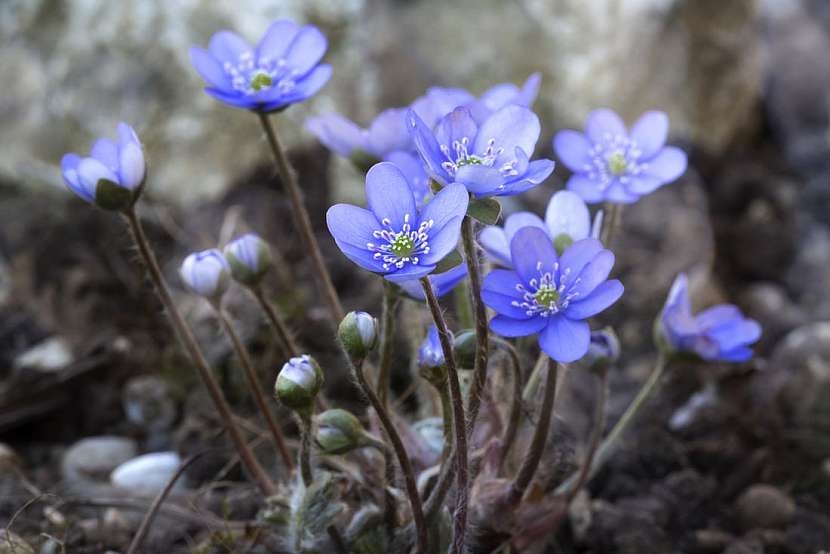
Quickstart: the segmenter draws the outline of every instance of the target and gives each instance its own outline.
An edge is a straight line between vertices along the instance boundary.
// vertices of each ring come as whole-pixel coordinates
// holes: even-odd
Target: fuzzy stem
[[[474,310],[476,339],[476,354],[474,368],[474,378],[470,392],[468,407],[467,434],[471,438],[480,407],[482,393],[485,386],[489,353],[489,346],[488,342],[489,332],[487,320],[486,307],[481,298],[482,281],[473,227],[473,219],[469,216],[465,216],[462,222],[461,234],[470,283],[470,293]]]
[[[384,407],[388,406],[390,383],[390,373],[393,355],[394,338],[396,317],[399,300],[399,295],[392,284],[384,280],[384,291],[382,307],[382,330],[380,340],[380,358],[376,384],[376,388],[379,399]]]
[[[616,448],[618,440],[637,414],[651,394],[655,391],[666,366],[667,360],[665,353],[660,351],[655,367],[647,380],[643,385],[634,399],[619,420],[614,426],[608,435],[601,443],[597,450],[585,481],[589,481],[611,456]],[[572,475],[555,490],[556,494],[566,494],[576,486],[578,475]]]
[[[544,371],[546,364],[546,356],[544,352],[540,352],[539,356],[523,389],[522,397],[524,402],[529,402],[535,398],[541,378],[542,372]]]
[[[453,422],[452,417],[452,402],[448,383],[446,380],[438,390],[442,411],[442,415],[444,442],[444,446],[442,452],[442,462],[446,463],[452,444]]]
[[[392,449],[387,447],[384,443],[380,443],[384,446],[381,450],[384,460],[384,489],[383,493],[384,499],[384,517],[387,536],[388,544],[392,544],[394,536],[394,531],[398,524],[397,519],[397,505],[395,497],[391,492],[391,488],[394,487],[395,479],[395,467],[393,459],[394,453]]]
[[[286,155],[268,115],[261,112],[257,112],[262,126],[266,134],[284,187],[288,193],[289,199],[292,205],[292,211],[303,245],[310,256],[314,274],[324,298],[335,326],[344,318],[344,313],[337,293],[325,264],[313,230],[308,212],[304,204],[301,191],[297,181],[296,175]]]
[[[558,372],[558,363],[549,358],[547,366],[547,379],[545,385],[543,401],[538,421],[531,443],[521,467],[512,485],[510,493],[510,503],[517,503],[521,500],[526,490],[530,484],[535,474],[545,449],[547,443],[550,425],[553,414],[554,403],[556,395],[556,388]]]
[[[313,408],[308,408],[310,409],[298,411],[297,414],[299,420],[300,442],[298,454],[302,479],[306,489],[313,483],[313,474],[310,457],[311,451],[312,421],[312,416]]]
[[[455,554],[459,554],[464,551],[468,502],[468,475],[469,469],[464,402],[460,386],[458,373],[454,358],[452,343],[447,325],[431,284],[428,278],[424,277],[420,279],[430,311],[438,333],[445,359],[453,408],[453,422],[455,430],[456,470],[456,502],[454,518],[454,534],[451,552]]]
[[[506,341],[498,337],[494,337],[493,341],[495,346],[508,354],[512,371],[512,397],[509,409],[508,424],[503,432],[501,442],[501,450],[498,467],[500,471],[513,444],[516,436],[521,418],[522,396],[522,385],[521,364],[518,353],[513,345]]]
[[[606,219],[601,232],[601,241],[605,248],[610,248],[614,237],[621,224],[622,217],[623,205],[616,203],[605,203],[606,215]]]
[[[217,316],[224,331],[230,340],[242,366],[250,392],[268,428],[275,446],[288,470],[292,472],[294,465],[291,454],[288,449],[282,432],[266,399],[247,349],[236,332],[223,309],[216,303],[211,303],[215,310]]]
[[[344,349],[344,354],[357,381],[376,413],[392,446],[403,474],[406,491],[409,498],[417,535],[417,553],[426,554],[428,546],[428,539],[426,521],[424,516],[422,503],[418,492],[414,470],[405,447],[386,409],[381,403],[373,388],[369,385],[362,368],[363,360],[353,360]]]
[[[239,429],[233,420],[231,410],[223,394],[212,373],[207,361],[192,332],[176,307],[157,261],[133,207],[124,212],[130,232],[153,283],[157,294],[165,308],[167,315],[179,338],[195,366],[212,400],[241,460],[256,482],[264,495],[269,496],[276,493],[276,487],[259,463],[243,438]]]
[[[257,285],[248,289],[260,305],[271,325],[281,349],[284,357],[287,359],[299,356],[299,349],[294,340],[288,328],[274,305],[267,299],[261,286]]]
[[[580,470],[576,483],[568,494],[566,500],[566,507],[570,504],[579,492],[582,487],[586,482],[601,440],[606,420],[605,411],[608,393],[608,373],[607,368],[602,368],[597,380],[597,394],[594,418],[594,427],[589,444],[585,459]]]
[[[462,281],[453,291],[453,296],[456,316],[459,326],[464,329],[472,328],[475,324],[473,312],[473,308],[471,302],[471,293],[469,285],[466,281]]]

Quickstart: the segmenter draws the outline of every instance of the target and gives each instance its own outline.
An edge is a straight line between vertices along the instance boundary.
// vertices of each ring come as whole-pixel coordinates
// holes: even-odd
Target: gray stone
[[[19,355],[14,361],[14,365],[16,369],[34,369],[39,371],[48,372],[58,371],[71,364],[74,358],[69,345],[66,340],[60,337],[52,337],[41,342]]]
[[[178,471],[182,461],[179,455],[174,452],[157,452],[139,456],[121,464],[111,472],[110,481],[114,486],[138,495],[156,495],[166,486],[168,482]],[[181,478],[174,484],[174,490],[180,490],[184,488],[185,484]]]
[[[793,519],[796,509],[796,504],[790,496],[774,486],[763,484],[757,484],[748,488],[737,500],[735,505],[739,521],[745,530],[758,529],[768,529],[783,528]]]
[[[82,439],[74,444],[65,452],[62,462],[62,474],[65,481],[70,483],[85,482],[107,482],[112,471],[119,465],[136,456],[137,448],[135,441],[127,438],[112,436],[97,436]]]
[[[131,379],[125,384],[123,392],[123,407],[128,420],[132,423],[141,427],[151,433],[165,432],[170,430],[177,416],[177,405],[170,388],[166,381],[155,375],[142,375]]]

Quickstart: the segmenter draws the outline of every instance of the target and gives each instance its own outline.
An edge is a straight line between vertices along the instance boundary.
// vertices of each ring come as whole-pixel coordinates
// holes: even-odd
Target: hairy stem
[[[223,309],[218,305],[212,303],[222,327],[231,342],[243,369],[250,392],[268,428],[275,446],[281,457],[285,466],[291,471],[294,466],[291,454],[286,444],[284,436],[267,401],[247,348],[242,342]]]
[[[376,388],[379,399],[384,407],[388,406],[390,383],[390,375],[393,353],[396,315],[399,302],[399,295],[392,284],[384,280],[384,293],[382,307],[382,327],[380,341],[380,358],[377,376]]]
[[[179,338],[196,368],[212,400],[241,460],[256,482],[264,495],[268,496],[275,494],[276,488],[248,446],[234,421],[230,408],[221,390],[212,373],[207,361],[190,328],[176,307],[157,261],[134,209],[130,208],[124,214],[133,239],[153,283],[157,294],[165,308],[167,315]]]
[[[556,390],[558,371],[558,363],[549,358],[547,366],[547,379],[545,385],[543,401],[535,431],[529,448],[518,473],[511,486],[510,499],[511,503],[517,503],[522,499],[536,472],[546,446],[553,412]]]
[[[326,303],[335,326],[344,318],[344,313],[313,231],[310,218],[302,198],[302,194],[294,172],[267,113],[258,112],[259,119],[268,139],[282,183],[288,193],[289,199],[292,205],[292,211],[303,245],[310,256],[314,275]]]
[[[386,409],[381,403],[377,395],[368,382],[363,371],[363,360],[353,360],[349,357],[348,353],[344,351],[346,357],[359,385],[375,411],[391,444],[399,463],[404,479],[405,487],[410,503],[417,536],[417,553],[426,554],[428,546],[428,539],[426,521],[424,516],[422,503],[418,492],[414,470],[405,447]]]
[[[312,419],[312,408],[297,413],[299,419],[300,441],[298,454],[301,474],[304,485],[307,489],[313,482],[313,473],[310,459],[311,455]]]
[[[474,368],[474,377],[469,398],[467,428],[468,437],[472,436],[481,403],[481,395],[485,386],[489,353],[489,332],[487,320],[486,308],[481,298],[482,281],[474,233],[473,220],[470,216],[465,216],[462,223],[462,242],[467,265],[470,284],[470,293],[474,310],[476,339],[476,352]]]
[[[501,450],[498,467],[500,471],[513,444],[517,433],[521,418],[522,396],[522,383],[521,364],[518,353],[513,345],[501,338],[495,337],[493,340],[496,347],[507,353],[510,360],[510,365],[512,369],[512,395],[508,418],[508,423],[503,432],[501,443]]]
[[[425,277],[420,279],[431,314],[437,330],[444,354],[453,409],[454,438],[456,455],[456,481],[457,485],[454,521],[454,534],[451,552],[455,554],[461,554],[464,550],[469,492],[468,483],[469,463],[468,459],[466,425],[463,397],[460,386],[458,372],[455,362],[449,330],[429,279]]]
[[[299,355],[299,349],[295,342],[291,333],[274,305],[267,299],[261,286],[257,285],[249,289],[252,294],[260,305],[271,325],[281,349],[284,357],[288,359]]]
[[[605,248],[611,248],[614,237],[621,224],[622,218],[623,205],[621,204],[608,202],[605,204],[606,218],[601,233],[601,241]]]

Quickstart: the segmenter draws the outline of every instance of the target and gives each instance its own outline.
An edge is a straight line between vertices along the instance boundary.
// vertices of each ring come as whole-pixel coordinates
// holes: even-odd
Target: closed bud
[[[453,342],[453,348],[456,362],[459,368],[473,368],[475,364],[476,348],[477,344],[476,333],[472,330],[462,330],[455,338]]]
[[[338,329],[338,336],[345,350],[352,359],[364,359],[377,344],[377,323],[376,319],[366,312],[358,311],[352,311],[347,314],[341,322]]]
[[[254,286],[258,284],[269,270],[272,264],[271,254],[268,244],[256,234],[247,234],[227,244],[224,250],[224,255],[229,265],[232,277],[237,281],[247,286]]]
[[[218,300],[224,293],[228,287],[230,276],[230,267],[221,252],[217,249],[211,249],[190,254],[184,261],[180,269],[180,274],[183,281],[192,292],[196,294],[212,300]]]
[[[367,434],[359,420],[351,413],[342,409],[328,409],[317,416],[317,429],[315,441],[322,452],[326,454],[335,455],[345,454],[350,451],[367,445]]]
[[[284,364],[277,378],[275,385],[275,392],[280,401],[288,407],[296,411],[307,410],[312,408],[314,401],[324,382],[323,373],[318,363],[308,355],[301,356],[292,358]]]
[[[441,387],[446,377],[445,358],[437,329],[434,325],[429,328],[427,336],[420,346],[418,352],[418,365],[420,375],[436,387]]]
[[[608,327],[591,333],[588,351],[582,361],[589,369],[596,370],[604,370],[618,360],[620,353],[620,346],[619,341],[615,333],[611,327]]]

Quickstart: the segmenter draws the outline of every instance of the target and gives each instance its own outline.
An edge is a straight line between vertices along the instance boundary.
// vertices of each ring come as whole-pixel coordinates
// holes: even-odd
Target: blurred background
[[[608,502],[587,512],[593,518],[575,543],[579,552],[716,552],[760,543],[761,552],[814,553],[830,546],[830,189],[830,5],[825,0],[398,0],[176,1],[2,0],[0,9],[0,437],[35,482],[84,489],[90,482],[66,467],[81,437],[112,435],[124,438],[128,454],[170,448],[184,454],[210,440],[211,419],[143,277],[125,231],[116,216],[90,209],[63,187],[58,161],[66,151],[85,152],[95,136],[112,134],[121,119],[134,126],[145,146],[150,170],[142,212],[178,296],[232,392],[235,378],[229,347],[217,337],[207,306],[182,291],[174,272],[186,252],[224,242],[241,230],[254,229],[272,242],[282,261],[270,284],[308,349],[337,366],[320,305],[308,310],[317,300],[256,116],[224,106],[201,92],[202,82],[189,63],[188,50],[224,27],[255,41],[275,18],[318,24],[329,39],[333,78],[317,97],[278,116],[278,126],[289,148],[346,308],[377,309],[381,287],[342,258],[323,229],[323,212],[336,200],[362,201],[363,176],[346,161],[329,154],[302,126],[309,116],[337,112],[365,126],[383,108],[407,105],[431,86],[463,87],[477,95],[499,81],[520,84],[534,71],[544,76],[535,108],[543,123],[537,156],[552,157],[551,138],[560,128],[582,128],[590,109],[609,106],[631,123],[646,109],[660,109],[670,114],[672,142],[691,154],[687,175],[628,208],[614,248],[626,294],[609,316],[624,344],[623,363],[613,379],[609,419],[619,415],[652,365],[651,324],[676,273],[689,271],[697,305],[734,301],[765,329],[752,367],[676,371],[670,394],[653,408],[653,422],[590,491]],[[572,441],[581,441],[589,429],[591,384],[576,374],[560,414]],[[778,510],[772,535],[759,536],[740,501],[758,483],[774,483]],[[251,305],[237,291],[230,300],[265,368],[281,365]],[[525,208],[541,213],[552,192],[563,187],[568,173],[559,166],[551,179],[531,192],[502,202],[507,212]],[[21,507],[14,483],[0,481],[0,520]],[[131,405],[163,399],[159,422],[130,418]],[[341,377],[329,382],[332,397],[355,397]],[[412,379],[404,371],[395,380],[400,393]],[[224,462],[205,461],[203,480]],[[725,534],[699,536],[710,524]],[[399,355],[405,368],[409,346],[403,341]]]

